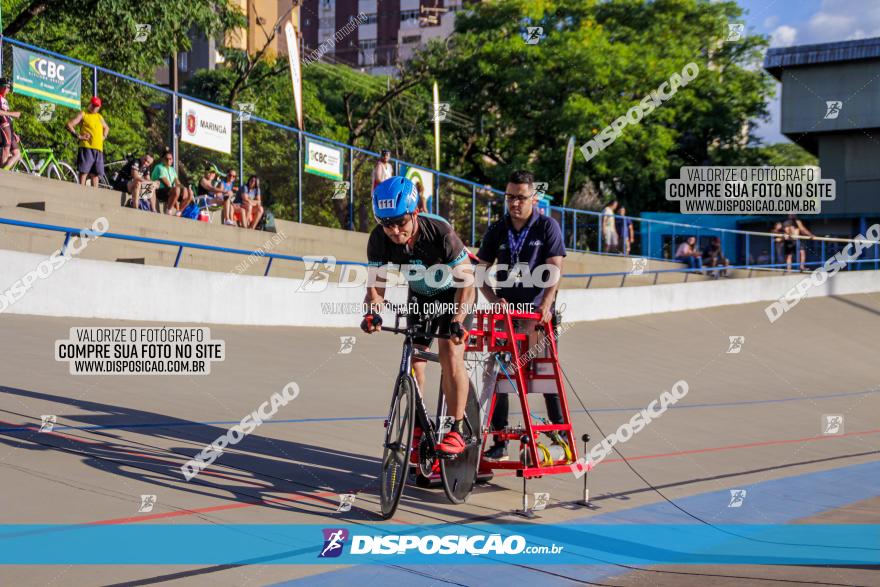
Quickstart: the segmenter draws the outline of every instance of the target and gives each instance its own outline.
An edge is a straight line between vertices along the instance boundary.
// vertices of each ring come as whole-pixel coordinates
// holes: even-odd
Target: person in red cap
[[[104,167],[104,155],[103,150],[104,142],[109,132],[109,127],[103,117],[99,112],[102,106],[102,100],[97,96],[92,96],[86,111],[81,111],[67,123],[67,129],[79,142],[79,149],[77,157],[77,166],[80,177],[80,183],[85,186],[90,178],[93,187],[98,187],[99,178],[105,174]],[[80,124],[80,130],[75,128]]]

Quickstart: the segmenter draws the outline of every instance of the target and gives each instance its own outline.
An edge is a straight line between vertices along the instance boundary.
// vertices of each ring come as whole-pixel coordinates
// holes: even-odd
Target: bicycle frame
[[[51,164],[58,163],[55,158],[53,149],[47,148],[39,148],[27,149],[21,146],[21,160],[27,168],[28,173],[35,174],[41,176],[45,173]],[[47,155],[41,160],[41,165],[39,169],[35,169],[34,163],[31,158],[30,155]]]
[[[403,329],[398,327],[400,315],[396,315],[395,328],[383,328],[383,330],[405,335],[398,377],[406,375],[411,376],[413,371],[412,364],[415,357],[431,362],[439,362],[439,356],[433,353],[414,348],[413,338],[422,333],[411,327]],[[444,400],[442,392],[438,401],[437,418],[437,424],[432,423],[427,411],[421,389],[413,375],[416,392],[416,404],[415,408],[416,422],[429,443],[430,450],[434,452],[439,440],[437,436],[439,431],[443,408]],[[439,334],[435,337],[448,338],[446,335]],[[389,409],[388,420],[392,417]]]

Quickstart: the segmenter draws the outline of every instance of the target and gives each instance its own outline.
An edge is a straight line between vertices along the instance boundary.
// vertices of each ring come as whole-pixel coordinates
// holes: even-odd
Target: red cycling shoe
[[[466,449],[466,444],[463,438],[458,432],[453,430],[446,434],[441,442],[436,446],[436,451],[448,455],[457,455],[462,453]]]

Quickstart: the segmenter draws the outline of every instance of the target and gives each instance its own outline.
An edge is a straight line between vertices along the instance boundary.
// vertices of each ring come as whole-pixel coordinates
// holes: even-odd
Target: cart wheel
[[[480,457],[480,428],[479,409],[474,388],[471,383],[469,390],[465,412],[466,419],[473,428],[471,441],[465,450],[454,458],[449,459],[445,458],[439,460],[444,490],[448,498],[452,503],[459,504],[464,503],[467,497],[471,492],[476,480]]]
[[[491,472],[487,473],[478,473],[476,481],[477,484],[487,484],[491,482],[494,477],[494,473]]]

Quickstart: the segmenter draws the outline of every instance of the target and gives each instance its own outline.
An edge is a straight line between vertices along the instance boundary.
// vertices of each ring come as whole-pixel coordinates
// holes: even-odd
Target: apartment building
[[[455,13],[462,10],[463,0],[303,0],[301,7],[302,39],[306,52],[317,48],[326,40],[331,38],[348,23],[361,17],[362,22],[353,33],[336,42],[334,47],[324,54],[324,58],[332,62],[338,62],[378,75],[394,75],[399,64],[411,58],[415,50],[435,38],[446,38],[453,32]]]

